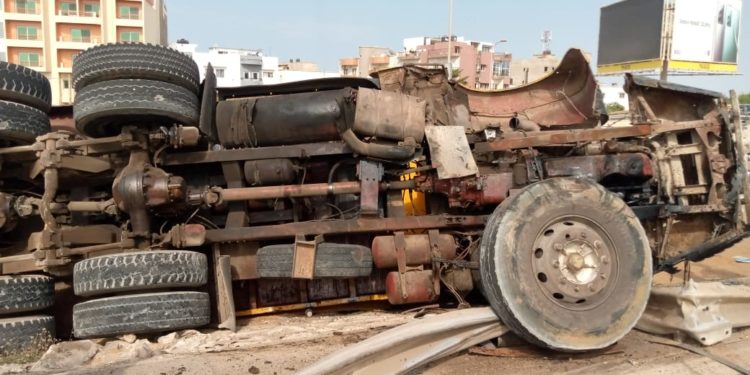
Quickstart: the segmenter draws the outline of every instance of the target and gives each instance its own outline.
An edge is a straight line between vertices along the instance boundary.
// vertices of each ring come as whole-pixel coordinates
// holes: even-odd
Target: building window
[[[98,17],[100,9],[100,5],[97,3],[84,3],[84,14],[85,16]]]
[[[7,62],[7,56],[5,52],[0,52],[0,61],[5,62]]]
[[[456,54],[460,54],[460,52],[461,48],[459,46],[455,46],[457,47],[454,47],[454,53]]]
[[[36,0],[15,0],[15,12],[18,13],[33,14],[37,14],[36,4]]]
[[[69,15],[73,16],[77,15],[77,6],[75,2],[62,2],[60,5],[60,15]]]
[[[65,89],[69,89],[70,87],[70,81],[68,79],[64,79],[63,82],[63,88]]]
[[[38,40],[37,28],[33,26],[18,26],[17,29],[17,39],[22,40]]]
[[[620,99],[624,99],[625,97],[625,93],[621,93],[623,92],[619,93],[619,95],[618,95]]]
[[[91,34],[90,30],[86,29],[72,29],[71,32],[71,38],[73,42],[76,42],[91,43]]]
[[[215,68],[215,76],[218,78],[224,78],[224,72],[225,72],[224,68]]]
[[[258,80],[259,78],[259,73],[257,72],[253,72],[252,75],[252,79],[254,80]]]
[[[495,61],[493,64],[493,75],[498,76],[508,76],[509,74],[509,68],[510,62],[506,60],[502,61]]]
[[[126,6],[120,6],[119,9],[119,14],[118,18],[125,19],[139,19],[140,17],[139,12],[139,8],[138,7]]]
[[[139,42],[141,41],[141,37],[140,32],[136,31],[124,31],[120,33],[120,41],[123,42]]]
[[[244,72],[244,79],[249,79],[249,72]]]
[[[265,72],[264,74],[266,79],[267,78],[273,78],[273,73],[271,70],[270,72]]]
[[[5,38],[5,33],[4,22],[0,22],[0,39]]]
[[[25,52],[20,52],[19,55],[20,65],[32,67],[41,67],[40,61],[40,57],[39,53]]]

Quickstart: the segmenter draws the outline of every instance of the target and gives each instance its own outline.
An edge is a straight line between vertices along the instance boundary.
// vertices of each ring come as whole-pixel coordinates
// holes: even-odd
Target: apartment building
[[[447,65],[449,56],[455,77],[466,86],[481,89],[502,89],[510,86],[510,63],[512,59],[512,55],[508,53],[495,53],[494,44],[485,42],[467,40],[462,37],[453,36],[450,41],[447,37],[419,37],[407,38],[403,40],[403,50],[397,53],[382,47],[359,47],[359,57],[345,58],[339,59],[339,69],[342,76],[367,76],[373,72],[391,67],[414,64],[423,65]]]
[[[118,42],[145,42],[165,45],[167,41],[167,15],[164,0],[3,0],[3,7],[0,13],[0,60],[28,66],[43,73],[51,82],[53,106],[72,104],[74,97],[74,91],[72,85],[72,62],[75,56],[84,50],[98,44]]]

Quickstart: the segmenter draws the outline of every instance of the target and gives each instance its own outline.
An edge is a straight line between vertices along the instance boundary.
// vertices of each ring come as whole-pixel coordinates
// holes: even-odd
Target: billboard
[[[705,73],[710,74],[736,74],[739,49],[742,0],[626,0],[601,8],[598,70],[598,74],[607,74],[627,72],[654,72],[661,69],[666,54],[669,59],[669,74]]]

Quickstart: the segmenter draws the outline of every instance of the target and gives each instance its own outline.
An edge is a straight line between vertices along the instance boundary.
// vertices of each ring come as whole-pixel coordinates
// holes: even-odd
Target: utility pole
[[[453,0],[449,0],[449,12],[448,45],[447,61],[448,79],[452,79],[452,45],[453,23]]]
[[[672,34],[674,19],[674,11],[675,7],[673,2],[665,1],[664,8],[662,38],[662,66],[660,72],[660,81],[667,81],[668,77],[669,63],[671,59],[672,45]]]

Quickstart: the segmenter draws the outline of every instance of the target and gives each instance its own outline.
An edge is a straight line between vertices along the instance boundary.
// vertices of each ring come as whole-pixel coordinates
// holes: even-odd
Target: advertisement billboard
[[[598,74],[607,74],[627,72],[654,72],[661,69],[666,53],[669,60],[669,74],[693,74],[697,73],[718,74],[736,74],[740,42],[742,0],[626,0],[601,8],[598,70]]]

